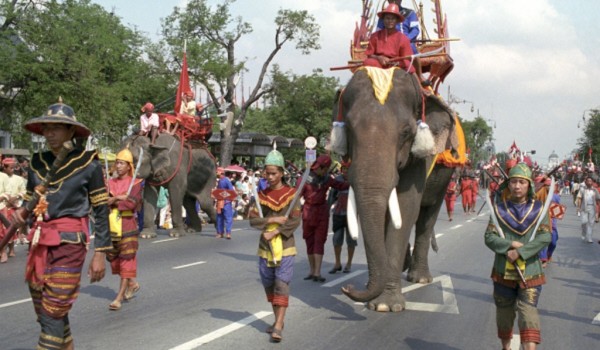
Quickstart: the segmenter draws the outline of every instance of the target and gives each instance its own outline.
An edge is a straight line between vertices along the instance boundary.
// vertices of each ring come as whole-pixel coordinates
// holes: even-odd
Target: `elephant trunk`
[[[376,190],[370,189],[366,190],[357,188],[355,194],[360,221],[364,238],[365,248],[369,272],[369,279],[366,290],[358,290],[350,285],[342,288],[343,293],[353,300],[360,302],[366,302],[375,298],[381,294],[384,289],[389,268],[385,245],[385,235],[386,215],[388,206],[389,190]]]

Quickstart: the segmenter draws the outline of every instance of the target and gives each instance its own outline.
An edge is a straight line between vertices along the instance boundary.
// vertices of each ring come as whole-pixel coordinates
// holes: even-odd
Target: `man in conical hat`
[[[113,248],[108,230],[108,195],[102,173],[102,166],[97,159],[96,151],[87,151],[76,148],[69,152],[63,164],[50,180],[45,198],[48,206],[38,205],[39,215],[28,238],[32,242],[27,263],[26,278],[41,331],[38,343],[38,349],[74,349],[68,314],[79,293],[81,275],[89,241],[89,215],[91,209],[95,218],[94,228],[95,236],[94,243],[90,248],[94,251],[88,272],[91,283],[99,281],[105,276],[105,252]],[[78,138],[84,138],[90,135],[90,130],[76,118],[73,109],[61,101],[51,105],[41,117],[34,118],[25,123],[24,128],[32,133],[44,136],[49,151],[37,153],[32,157],[24,201],[31,200],[35,187],[42,183],[57,155],[63,148],[63,143]],[[17,224],[23,224],[24,209],[20,207],[11,219]],[[69,278],[64,278],[65,271],[69,273]]]
[[[265,159],[265,172],[269,187],[258,193],[258,199],[249,211],[249,218],[251,226],[261,231],[258,250],[259,260],[259,271],[262,283],[266,293],[267,300],[272,306],[275,317],[273,325],[267,328],[266,332],[271,334],[272,341],[281,342],[285,315],[289,301],[289,285],[293,276],[294,258],[297,252],[295,245],[294,232],[300,224],[301,209],[298,201],[294,201],[296,190],[283,182],[285,164],[283,156],[278,150],[272,150]],[[289,217],[285,216],[289,210]]]
[[[133,157],[129,149],[125,148],[116,155],[115,167],[117,176],[110,179],[109,184],[110,195],[108,203],[110,209],[109,224],[113,249],[107,253],[107,257],[111,264],[112,274],[121,276],[120,284],[116,299],[109,305],[109,309],[115,311],[120,309],[124,299],[129,301],[140,288],[139,284],[136,280],[137,272],[137,262],[136,255],[138,248],[138,238],[139,232],[135,212],[139,210],[142,200],[142,192],[141,179],[133,179],[134,170]]]
[[[496,309],[497,334],[502,343],[503,349],[509,349],[513,331],[514,321],[517,314],[521,341],[525,349],[534,349],[541,341],[540,325],[537,305],[542,287],[546,280],[538,253],[551,242],[551,229],[548,223],[548,213],[544,211],[543,204],[535,199],[534,186],[530,169],[525,163],[518,163],[510,170],[508,180],[501,184],[500,190],[507,192],[508,196],[495,196],[490,222],[485,233],[485,243],[495,254],[491,277],[495,288],[493,293]]]

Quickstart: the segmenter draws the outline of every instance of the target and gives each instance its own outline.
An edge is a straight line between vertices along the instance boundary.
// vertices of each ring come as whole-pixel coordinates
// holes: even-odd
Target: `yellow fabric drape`
[[[358,69],[361,70],[365,70],[372,82],[372,85],[376,99],[383,105],[384,104],[393,85],[393,75],[397,67],[393,67],[388,69],[383,69],[375,67],[368,66],[365,66]]]
[[[442,163],[448,167],[452,167],[463,166],[466,162],[467,158],[466,153],[466,143],[463,130],[459,120],[455,115],[455,131],[458,141],[458,145],[456,150],[457,154],[455,158],[449,149],[439,154],[437,158],[437,162]]]
[[[128,217],[133,216],[133,212],[128,210],[129,211],[124,211],[120,212],[117,208],[112,208],[109,214],[109,227],[110,233],[112,238],[118,238],[122,237],[122,216]]]
[[[281,237],[281,234],[277,234],[276,236],[272,238],[270,242],[269,241],[270,250],[267,254],[267,267],[274,267],[279,266],[283,256],[283,241]],[[276,229],[280,225],[276,223],[266,225],[266,232],[270,232]]]

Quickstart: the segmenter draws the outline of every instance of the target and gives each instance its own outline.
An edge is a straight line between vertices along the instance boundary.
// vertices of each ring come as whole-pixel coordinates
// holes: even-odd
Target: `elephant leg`
[[[434,226],[440,210],[443,199],[442,199],[433,206],[427,207],[422,207],[415,228],[415,242],[411,262],[407,276],[407,280],[411,282],[424,284],[431,283],[433,279],[429,269],[428,258],[429,249],[432,237],[434,233]]]
[[[188,233],[202,232],[202,226],[201,221],[197,213],[196,208],[196,199],[188,195],[184,196],[184,207],[187,213],[187,219],[189,223],[185,231]]]
[[[140,233],[140,238],[154,238],[157,236],[156,231],[155,216],[156,218],[156,205],[158,198],[158,191],[152,186],[146,184],[143,195],[144,196],[143,209],[143,227]]]
[[[173,226],[173,228],[169,235],[172,237],[178,237],[185,236],[185,229],[182,214],[183,198],[183,194],[174,186],[169,186],[169,190],[171,210],[171,215]]]
[[[205,186],[200,193],[196,198],[196,199],[200,205],[200,208],[206,213],[209,218],[209,223],[216,223],[216,219],[217,215],[213,199],[211,195],[212,187],[210,186]]]

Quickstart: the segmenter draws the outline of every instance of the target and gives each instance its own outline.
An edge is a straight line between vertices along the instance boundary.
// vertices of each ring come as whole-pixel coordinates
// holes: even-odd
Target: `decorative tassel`
[[[328,151],[333,152],[341,156],[347,155],[347,142],[345,130],[345,122],[333,122],[333,125],[330,136],[330,141],[326,148]]]
[[[423,121],[418,120],[417,123],[417,131],[413,145],[411,151],[416,157],[420,158],[424,158],[435,154],[435,145],[433,136],[431,131],[428,125]]]

